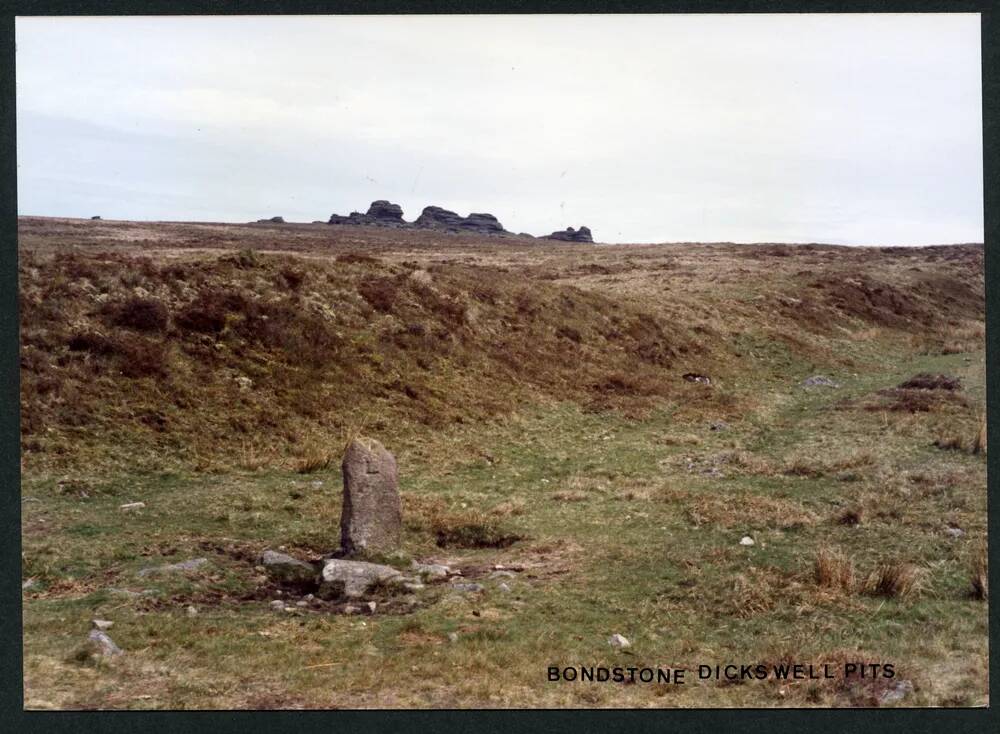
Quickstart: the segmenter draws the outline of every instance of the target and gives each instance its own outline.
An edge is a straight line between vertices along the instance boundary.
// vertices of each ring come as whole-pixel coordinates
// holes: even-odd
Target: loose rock
[[[880,705],[895,703],[902,700],[914,690],[913,684],[907,680],[897,680],[880,695],[878,700]]]
[[[321,581],[317,596],[327,599],[335,599],[343,597],[351,599],[361,597],[373,587],[379,584],[393,582],[403,575],[392,567],[371,563],[338,559],[331,559],[324,565],[321,576]]]
[[[743,536],[738,543],[742,546],[751,546],[755,545],[754,539],[749,536]]]
[[[802,381],[801,385],[805,387],[827,387],[836,388],[840,385],[830,378],[822,375],[815,375],[807,378]]]
[[[317,583],[318,577],[317,569],[312,565],[283,553],[265,550],[260,557],[260,564],[269,578],[278,583],[295,586],[313,586]]]
[[[132,511],[142,509],[146,507],[145,503],[140,501],[141,502],[136,502],[128,503],[120,505],[120,510],[125,511]]]
[[[631,643],[622,635],[616,633],[610,637],[608,641],[611,646],[617,649],[622,649],[630,647]]]
[[[105,631],[113,627],[113,621],[98,619],[94,619],[91,624],[93,629]]]
[[[92,629],[88,636],[88,648],[92,654],[98,655],[102,657],[114,657],[122,655],[123,651],[103,630],[97,629]]]

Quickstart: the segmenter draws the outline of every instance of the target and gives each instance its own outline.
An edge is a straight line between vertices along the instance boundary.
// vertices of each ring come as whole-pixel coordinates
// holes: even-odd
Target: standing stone
[[[348,554],[365,551],[386,552],[397,550],[400,544],[401,522],[401,507],[399,494],[397,465],[394,456],[376,440],[358,437],[348,447],[342,463],[343,483],[343,504],[341,520],[341,549]]]

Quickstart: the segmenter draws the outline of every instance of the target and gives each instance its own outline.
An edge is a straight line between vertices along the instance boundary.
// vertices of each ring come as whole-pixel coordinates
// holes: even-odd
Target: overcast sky
[[[538,234],[587,224],[603,242],[733,241],[917,244],[983,241],[982,143],[979,15],[948,15],[567,16],[40,18],[17,19],[18,194],[20,214],[130,219],[244,221],[281,214],[289,221],[311,221],[366,208],[374,198],[399,202],[410,221],[427,205],[495,214],[507,229]]]

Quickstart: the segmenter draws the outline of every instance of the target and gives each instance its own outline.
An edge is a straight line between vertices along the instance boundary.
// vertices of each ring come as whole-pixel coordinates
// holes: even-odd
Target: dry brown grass
[[[834,475],[844,472],[873,467],[878,464],[878,456],[868,448],[857,448],[837,456],[824,458],[817,455],[817,451],[797,453],[785,459],[781,472],[786,475],[814,478]]]
[[[926,582],[926,571],[914,564],[901,561],[890,561],[878,565],[867,577],[863,585],[863,589],[867,594],[897,598],[906,598],[917,594],[924,590]]]
[[[814,575],[816,583],[821,587],[841,591],[847,593],[851,593],[855,590],[856,582],[855,570],[853,561],[838,551],[828,548],[821,548],[814,562]]]
[[[987,450],[987,422],[985,412],[978,417],[978,426],[975,436],[972,442],[971,451],[974,454],[986,454]]]
[[[298,473],[303,474],[307,474],[326,469],[334,462],[335,457],[332,451],[327,447],[318,443],[311,443],[302,449],[301,453],[296,459],[294,465],[294,470]]]
[[[972,563],[971,582],[971,593],[974,598],[980,600],[988,600],[988,557],[985,545],[976,555]]]
[[[694,496],[689,502],[686,511],[687,518],[695,525],[710,525],[722,528],[791,528],[814,524],[817,520],[816,515],[792,500],[768,497],[750,493],[725,496],[703,495]]]

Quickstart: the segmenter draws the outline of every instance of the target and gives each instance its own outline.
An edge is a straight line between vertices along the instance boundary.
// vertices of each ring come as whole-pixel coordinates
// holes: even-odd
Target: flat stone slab
[[[327,560],[322,570],[320,587],[317,596],[328,599],[344,598],[355,599],[361,597],[374,586],[381,583],[401,580],[403,576],[400,571],[388,566],[365,562],[336,559]]]

